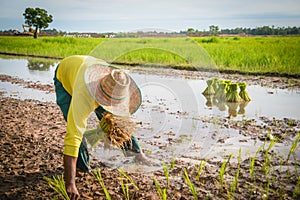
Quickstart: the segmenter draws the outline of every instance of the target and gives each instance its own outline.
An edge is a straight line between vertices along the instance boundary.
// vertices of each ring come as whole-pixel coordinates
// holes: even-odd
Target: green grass
[[[37,40],[30,37],[22,37],[0,36],[0,52],[4,53],[28,55],[62,58],[71,55],[79,54],[90,55],[102,58],[110,62],[126,64],[165,66],[169,67],[198,70],[217,70],[230,72],[234,71],[249,74],[266,74],[289,75],[300,76],[300,36],[294,37],[231,37],[175,38],[116,38],[112,39],[92,38],[41,37]]]

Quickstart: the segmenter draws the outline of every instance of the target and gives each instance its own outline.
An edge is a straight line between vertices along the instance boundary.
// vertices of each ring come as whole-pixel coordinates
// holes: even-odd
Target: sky
[[[22,25],[24,21],[23,13],[28,6],[34,8],[38,7],[44,9],[53,16],[53,22],[49,24],[48,28],[71,32],[95,32],[99,33],[112,32],[128,32],[140,30],[150,30],[175,31],[186,30],[190,28],[201,30],[209,30],[209,25],[217,25],[221,29],[242,27],[253,28],[267,25],[268,26],[282,27],[295,26],[300,27],[300,0],[201,0],[0,0],[0,30],[18,29],[22,31]]]

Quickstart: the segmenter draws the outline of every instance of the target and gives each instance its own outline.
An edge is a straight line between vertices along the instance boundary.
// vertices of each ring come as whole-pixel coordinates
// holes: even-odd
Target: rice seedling
[[[176,157],[172,158],[172,159],[170,163],[170,168],[173,169],[175,168],[176,161]]]
[[[238,183],[240,170],[241,166],[241,149],[239,149],[238,156],[238,161],[236,174],[235,174],[233,182],[230,184],[231,194],[233,195],[231,195],[234,199],[234,195],[238,187]]]
[[[122,178],[121,181],[121,185],[122,191],[126,200],[130,200],[129,189],[129,188],[128,184],[124,184],[124,182]]]
[[[111,197],[104,183],[103,179],[101,175],[100,169],[98,167],[93,173],[93,175],[98,181],[105,194],[107,200],[111,200]]]
[[[184,178],[189,187],[192,194],[195,200],[198,200],[198,196],[196,191],[195,188],[194,184],[192,183],[190,179],[187,171],[185,167],[184,169]]]
[[[224,178],[224,176],[226,169],[227,166],[233,156],[233,154],[231,154],[228,158],[226,162],[225,160],[222,164],[220,171],[220,184],[221,190],[223,193]]]
[[[249,170],[251,179],[254,179],[254,173],[255,173],[254,169],[255,161],[255,157],[251,157],[250,160],[250,169]]]
[[[276,144],[276,140],[275,139],[271,139],[271,140],[268,147],[265,151],[265,156],[264,160],[265,160],[263,165],[263,169],[265,173],[265,175],[268,175],[270,171],[270,157],[269,153],[272,147]],[[269,131],[269,135],[271,135],[270,133]]]
[[[118,170],[121,174],[122,175],[134,186],[138,191],[140,189],[138,187],[132,179],[133,178],[131,178],[120,168],[118,168]]]
[[[268,179],[266,184],[265,185],[265,193],[262,198],[265,199],[269,199],[270,185],[270,180]]]
[[[45,177],[44,178],[44,179],[51,189],[52,189],[57,193],[65,200],[70,200],[69,196],[68,195],[65,187],[65,183],[64,180],[63,175],[59,176],[59,175],[57,176],[55,178],[55,176],[51,178]]]
[[[300,197],[300,176],[298,176],[298,179],[295,187],[293,193],[293,198],[296,199]]]
[[[164,174],[166,178],[166,188],[170,187],[169,186],[169,170],[167,165],[164,165],[163,168]]]
[[[250,177],[253,181],[254,180],[255,174],[254,168],[255,164],[255,161],[258,154],[264,149],[264,145],[260,146],[253,157],[250,157],[250,169],[249,167]]]
[[[200,176],[202,172],[203,168],[205,165],[206,161],[204,161],[202,160],[199,165],[198,167],[197,174],[195,180],[199,181],[200,180]]]
[[[167,200],[167,188],[164,188],[162,189],[159,183],[155,177],[153,178],[155,186],[157,190],[158,194],[161,199],[162,200]]]
[[[292,153],[294,153],[297,147],[298,143],[300,139],[300,132],[299,132],[296,138],[292,144],[287,157],[286,162],[286,164],[289,160]]]

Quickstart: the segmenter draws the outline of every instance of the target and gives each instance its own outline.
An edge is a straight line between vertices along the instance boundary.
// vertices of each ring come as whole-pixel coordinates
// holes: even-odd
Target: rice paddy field
[[[213,69],[222,72],[237,72],[245,74],[273,75],[286,76],[300,76],[300,36],[290,37],[211,37],[189,38],[114,38],[110,39],[94,38],[43,37],[36,39],[28,37],[6,37],[2,36],[0,39],[0,53],[16,54],[57,58],[62,58],[71,55],[79,54],[86,55],[93,55],[113,63],[137,65],[157,64],[163,67],[170,67],[179,69],[206,70]],[[200,59],[198,55],[201,55]]]
[[[143,95],[142,107],[133,115],[133,120],[136,124],[136,135],[146,156],[159,164],[154,166],[136,162],[133,155],[125,155],[117,148],[106,149],[103,137],[91,150],[91,173],[77,172],[76,184],[82,199],[150,199],[154,200],[177,199],[187,200],[194,199],[300,199],[300,193],[300,131],[300,78],[300,37],[208,37],[186,38],[114,38],[108,39],[92,38],[41,37],[36,40],[28,37],[1,37],[0,39],[0,55],[0,65],[0,174],[0,199],[69,199],[64,188],[63,149],[66,123],[58,106],[55,102],[55,90],[53,84],[53,75],[56,67],[60,60],[68,55],[81,54],[95,56],[117,65],[123,65],[140,87]],[[249,96],[248,100],[239,102],[219,101],[216,94],[212,95],[213,80],[222,82],[231,81],[242,86]],[[88,121],[88,128],[96,127],[99,123],[95,116],[91,115]],[[233,97],[240,95],[235,88]]]

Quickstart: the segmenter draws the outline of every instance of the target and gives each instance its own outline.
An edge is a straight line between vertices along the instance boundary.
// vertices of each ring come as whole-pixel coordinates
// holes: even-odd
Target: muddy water
[[[193,80],[182,77],[142,74],[128,71],[140,87],[142,92],[143,98],[142,106],[134,115],[134,120],[138,122],[138,127],[137,136],[139,139],[142,147],[149,157],[155,157],[155,160],[168,162],[174,158],[180,159],[185,161],[194,162],[198,160],[207,158],[221,160],[227,155],[233,152],[236,156],[239,148],[244,156],[254,154],[259,147],[263,144],[261,141],[253,140],[248,136],[241,135],[238,130],[230,128],[224,128],[222,123],[219,119],[230,117],[234,120],[249,119],[254,119],[258,120],[262,116],[272,119],[274,117],[277,119],[287,118],[300,119],[300,93],[296,91],[278,89],[274,89],[257,85],[249,85],[247,90],[252,100],[246,105],[239,104],[231,105],[216,105],[211,101],[203,96],[202,93],[206,87],[206,82],[203,80]],[[28,81],[37,82],[43,84],[51,84],[55,68],[57,61],[51,61],[43,64],[43,61],[12,58],[0,58],[0,73],[22,79]],[[5,96],[22,99],[36,99],[42,101],[55,101],[55,94],[32,89],[25,88],[21,85],[13,84],[6,82],[0,82],[0,91]],[[132,157],[124,157],[122,153],[115,149],[105,150],[101,143],[97,148],[93,150],[93,156],[111,167],[122,166],[135,171],[139,169],[144,172],[147,167],[132,165],[133,161]],[[279,144],[275,146],[281,153],[288,152],[290,146],[286,144]],[[205,119],[213,119],[213,123],[207,123]]]

